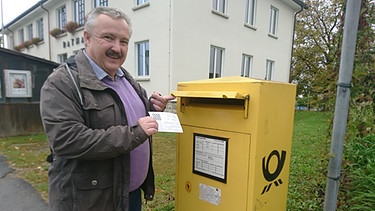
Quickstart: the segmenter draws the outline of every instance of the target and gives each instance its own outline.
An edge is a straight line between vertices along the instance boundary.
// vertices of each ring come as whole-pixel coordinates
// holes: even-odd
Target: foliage
[[[50,31],[49,32],[50,35],[55,38],[59,37],[64,31],[59,28],[55,28]]]
[[[295,50],[293,55],[291,76],[292,82],[297,83],[297,96],[302,97],[298,102],[305,102],[310,108],[310,106],[323,110],[334,110],[335,98],[337,90],[336,86],[338,79],[339,72],[343,29],[345,25],[345,13],[346,1],[342,0],[310,0],[305,2],[310,8],[297,15],[296,32],[294,46]],[[375,36],[375,2],[370,0],[362,0],[362,4],[359,22],[357,42],[353,71],[351,94],[350,109],[348,137],[363,136],[370,132],[375,132],[374,127],[375,104],[373,103],[375,98],[375,63],[374,59],[375,51],[375,44],[374,40]],[[301,100],[306,97],[308,100]]]
[[[19,51],[20,51],[25,48],[24,45],[24,43],[22,43],[19,45],[14,46],[14,50]]]
[[[24,42],[24,47],[27,48],[31,46],[32,45],[33,45],[32,41],[30,40]]]
[[[78,23],[73,21],[68,21],[70,22],[67,22],[64,28],[65,28],[67,32],[72,33],[78,28],[79,28],[79,24]]]
[[[331,110],[334,104],[332,97],[335,92],[335,86],[337,79],[339,67],[339,61],[341,38],[339,33],[342,16],[341,5],[334,1],[328,2],[325,0],[312,0],[304,2],[310,6],[298,15],[296,21],[294,48],[294,52],[292,62],[292,67],[291,78],[293,82],[297,83],[297,96],[309,97],[309,105],[325,110]]]
[[[349,127],[349,132],[350,137],[363,137],[370,133],[374,133],[375,129],[374,125],[375,121],[375,62],[374,58],[375,54],[375,9],[375,2],[371,3],[367,1],[362,1],[362,6],[360,16],[357,38],[357,44],[352,81],[351,98],[351,110],[348,123]]]
[[[375,206],[375,135],[373,134],[367,136],[363,138],[358,138],[346,145],[345,151],[347,163],[347,167],[349,171],[349,176],[351,180],[351,183],[346,185],[347,192],[348,198],[348,202],[351,206],[346,210],[355,210],[368,211],[372,210]]]
[[[32,38],[31,42],[33,43],[31,44],[37,45],[40,41],[41,43],[42,39],[38,37],[33,37],[35,38]]]

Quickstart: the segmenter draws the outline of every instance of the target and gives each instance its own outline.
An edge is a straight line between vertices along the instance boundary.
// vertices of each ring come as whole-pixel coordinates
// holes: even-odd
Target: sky
[[[0,0],[1,3],[2,1],[2,10],[0,10],[0,15],[1,13],[0,19],[2,16],[3,20],[2,23],[5,25],[11,21],[30,8],[34,5],[40,1],[38,0]]]

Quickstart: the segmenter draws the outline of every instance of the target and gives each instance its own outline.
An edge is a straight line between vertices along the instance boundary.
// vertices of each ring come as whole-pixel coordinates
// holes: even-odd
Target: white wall
[[[286,4],[290,0],[258,0],[256,22],[255,28],[251,28],[244,25],[246,0],[234,0],[228,1],[226,18],[211,12],[212,0],[204,0],[194,1],[152,0],[144,7],[135,9],[133,0],[109,0],[109,6],[120,8],[132,18],[133,32],[130,42],[128,56],[123,66],[143,85],[150,94],[154,89],[166,95],[177,88],[177,82],[205,79],[209,78],[210,45],[225,48],[223,76],[241,75],[242,54],[253,55],[252,77],[264,79],[267,59],[275,61],[275,68],[272,79],[276,81],[288,82],[289,77],[294,17],[294,13],[298,7],[292,8]],[[51,0],[43,5],[49,12],[49,18],[47,12],[38,7],[36,11],[12,26],[14,30],[14,36],[17,36],[17,29],[24,27],[32,21],[36,32],[35,21],[43,16],[44,20],[44,25],[50,27],[45,29],[44,44],[27,49],[22,52],[49,59],[49,47],[51,51],[51,60],[59,63],[57,55],[67,53],[68,58],[75,51],[83,47],[83,29],[77,31],[73,34],[67,33],[57,39],[49,36],[48,31],[57,26],[56,9],[65,4],[67,11],[67,22],[73,19],[73,6],[71,0]],[[146,78],[137,78],[136,67],[136,59],[135,42],[149,40],[150,48],[150,76]],[[276,38],[268,35],[270,8],[271,4],[279,9],[279,15],[278,30]],[[85,14],[93,8],[93,0],[86,0],[85,7]],[[81,41],[76,45],[76,37]],[[19,38],[15,37],[16,45]]]

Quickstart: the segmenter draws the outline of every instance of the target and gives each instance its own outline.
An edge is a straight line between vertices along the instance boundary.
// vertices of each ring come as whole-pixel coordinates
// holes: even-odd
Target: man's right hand
[[[147,135],[150,136],[158,132],[158,124],[156,120],[149,116],[147,116],[139,119],[138,122]]]

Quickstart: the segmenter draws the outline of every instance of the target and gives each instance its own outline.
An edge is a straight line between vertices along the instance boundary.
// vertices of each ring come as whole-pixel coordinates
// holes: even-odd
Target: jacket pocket
[[[115,101],[114,101],[112,96],[103,92],[98,92],[96,96],[89,97],[85,96],[85,103],[84,107],[86,118],[86,123],[90,128],[97,129],[106,129],[114,125],[116,125],[117,118],[115,109],[116,109]]]
[[[114,210],[113,189],[113,174],[108,173],[104,172],[85,172],[83,173],[73,174],[72,176],[73,188],[74,210],[110,210]]]

